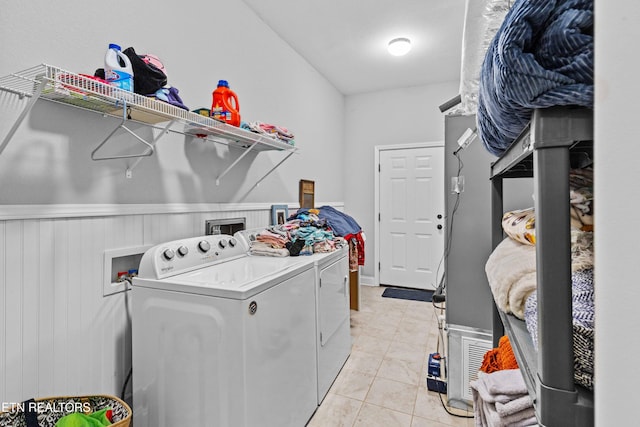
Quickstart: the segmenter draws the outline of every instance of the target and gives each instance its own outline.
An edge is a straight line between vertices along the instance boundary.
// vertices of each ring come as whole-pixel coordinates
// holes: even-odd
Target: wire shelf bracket
[[[253,185],[249,191],[253,190],[255,188],[268,176],[282,164],[292,155],[295,153],[293,152],[289,152],[285,157],[268,171]]]
[[[248,154],[249,154],[254,147],[255,147],[258,142],[259,141],[255,141],[244,152],[230,165],[216,178],[216,185],[219,186],[222,178],[237,164]]]
[[[43,79],[39,79],[37,83],[33,94],[29,95],[30,99],[8,132],[0,145],[0,155],[2,153],[25,118],[31,110],[40,96],[46,83]],[[17,92],[21,99],[28,94]],[[20,77],[19,75],[14,77]]]

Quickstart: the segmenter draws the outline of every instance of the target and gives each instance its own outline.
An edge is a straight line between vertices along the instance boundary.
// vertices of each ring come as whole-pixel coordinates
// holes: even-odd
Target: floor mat
[[[382,297],[402,299],[410,300],[419,301],[431,302],[434,291],[428,290],[415,289],[401,288],[387,287],[382,294]]]

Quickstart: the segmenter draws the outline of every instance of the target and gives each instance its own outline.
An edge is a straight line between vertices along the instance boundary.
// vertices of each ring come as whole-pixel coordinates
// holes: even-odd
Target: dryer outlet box
[[[235,232],[245,230],[246,221],[244,217],[240,218],[235,218],[213,219],[205,220],[205,235],[218,235],[220,234],[233,235]]]

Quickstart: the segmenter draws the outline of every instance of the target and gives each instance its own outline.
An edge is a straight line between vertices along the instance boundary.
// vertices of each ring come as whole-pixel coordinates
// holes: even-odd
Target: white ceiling
[[[257,15],[340,91],[345,95],[443,82],[459,81],[463,23],[465,10],[465,0],[326,0],[320,1],[298,0],[243,0]],[[387,41],[397,37],[409,37],[412,41],[412,50],[404,57],[392,57],[386,50]]]

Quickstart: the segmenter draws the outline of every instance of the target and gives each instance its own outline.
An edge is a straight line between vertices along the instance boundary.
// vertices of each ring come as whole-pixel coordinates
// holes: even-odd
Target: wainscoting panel
[[[0,371],[0,402],[20,402],[28,398],[60,395],[111,394],[119,396],[131,366],[131,333],[130,292],[123,292],[103,297],[104,265],[104,251],[109,250],[155,244],[170,240],[203,235],[205,219],[245,217],[247,229],[269,225],[270,205],[251,205],[245,210],[237,204],[231,207],[208,211],[200,208],[188,213],[188,207],[166,213],[158,212],[157,207],[149,213],[139,212],[142,208],[136,206],[136,213],[90,214],[84,216],[77,210],[67,218],[56,213],[49,218],[41,211],[37,217],[26,215],[20,220],[12,210],[11,219],[0,220]],[[125,397],[130,400],[130,383]]]

